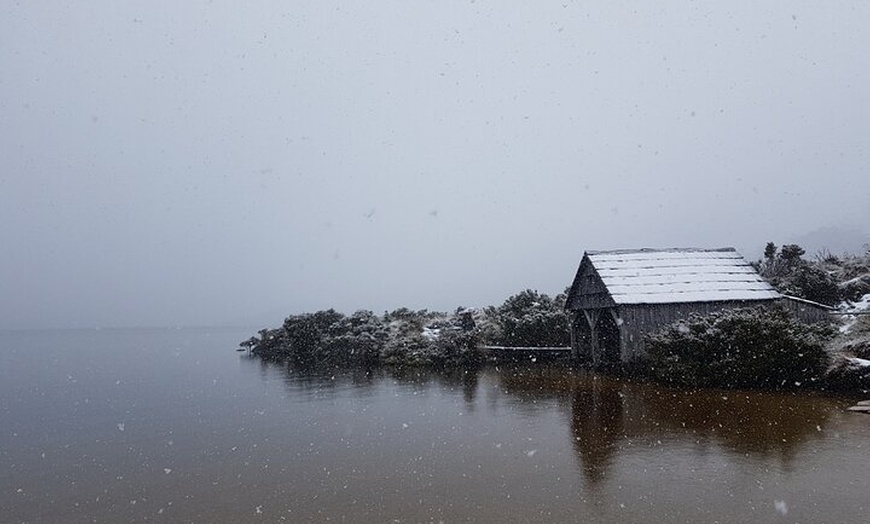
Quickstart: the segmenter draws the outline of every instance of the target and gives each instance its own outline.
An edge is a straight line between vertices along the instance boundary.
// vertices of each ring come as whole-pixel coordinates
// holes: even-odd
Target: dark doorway
[[[609,310],[602,310],[597,321],[598,343],[602,364],[616,364],[620,363],[621,349],[620,336],[620,332],[613,315]]]
[[[572,342],[576,357],[582,362],[592,362],[592,333],[590,325],[582,311],[577,313],[574,317],[572,325],[573,338]]]

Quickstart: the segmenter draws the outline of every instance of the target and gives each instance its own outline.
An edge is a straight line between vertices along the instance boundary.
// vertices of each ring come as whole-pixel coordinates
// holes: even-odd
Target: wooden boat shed
[[[678,249],[647,249],[585,252],[583,256],[566,300],[566,309],[571,320],[572,351],[575,357],[596,367],[630,362],[643,355],[644,335],[695,313],[706,314],[725,309],[755,305],[781,303],[803,320],[809,322],[824,320],[831,308],[812,302],[783,296],[771,287],[734,248],[706,249],[682,248]]]

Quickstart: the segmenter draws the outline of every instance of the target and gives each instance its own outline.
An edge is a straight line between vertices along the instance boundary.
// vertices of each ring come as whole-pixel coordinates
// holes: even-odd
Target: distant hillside
[[[812,256],[819,252],[824,251],[836,255],[842,255],[848,253],[864,253],[870,245],[870,230],[855,226],[829,226],[789,239],[789,243],[797,244],[803,246],[808,255]]]

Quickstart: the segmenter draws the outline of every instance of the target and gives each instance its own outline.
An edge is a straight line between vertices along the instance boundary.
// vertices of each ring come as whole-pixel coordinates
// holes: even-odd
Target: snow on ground
[[[845,313],[853,313],[866,311],[870,311],[870,293],[863,295],[859,300],[852,302],[844,302],[839,306],[839,310]]]
[[[855,313],[870,312],[870,294],[866,294],[858,300],[854,302],[847,301],[840,304],[838,308],[839,311],[844,314],[842,323],[838,331],[842,334],[849,334],[852,329],[858,321],[858,317]]]
[[[870,360],[852,357],[848,357],[847,360],[849,364],[855,367],[870,367]]]
[[[843,317],[842,323],[838,329],[840,334],[844,335],[848,334],[857,322],[857,317],[853,315]]]

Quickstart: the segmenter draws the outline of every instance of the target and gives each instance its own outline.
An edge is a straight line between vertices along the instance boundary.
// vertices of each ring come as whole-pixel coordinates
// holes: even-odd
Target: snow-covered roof
[[[689,249],[655,250],[651,249],[587,252],[586,255],[603,281],[616,304],[656,304],[698,302],[767,300],[781,298],[780,294],[761,278],[752,266],[733,248],[711,249]]]

